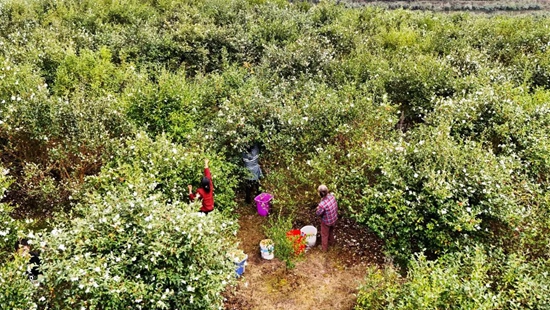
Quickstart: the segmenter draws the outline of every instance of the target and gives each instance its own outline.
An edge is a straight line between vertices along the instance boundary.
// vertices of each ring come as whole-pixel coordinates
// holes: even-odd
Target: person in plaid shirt
[[[328,249],[328,245],[334,243],[334,231],[336,223],[338,216],[338,207],[337,202],[333,195],[329,193],[328,188],[324,185],[320,185],[318,189],[319,196],[321,197],[321,201],[318,206],[316,210],[316,214],[321,217],[321,234],[322,248],[325,253]]]

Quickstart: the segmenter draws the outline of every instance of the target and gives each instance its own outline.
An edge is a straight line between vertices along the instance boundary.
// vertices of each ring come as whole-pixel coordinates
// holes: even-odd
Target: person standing
[[[261,168],[259,164],[259,155],[260,151],[258,145],[255,143],[252,147],[247,150],[247,152],[243,152],[242,156],[244,164],[248,171],[248,175],[245,180],[245,203],[252,203],[252,196],[258,195],[259,191],[259,179],[263,176]]]
[[[334,235],[334,231],[338,216],[338,207],[337,202],[335,198],[332,193],[329,193],[328,188],[324,185],[320,185],[318,188],[318,193],[321,198],[321,200],[316,209],[316,214],[321,217],[321,232],[322,250],[326,252],[328,249],[328,245],[334,244],[335,240]]]
[[[214,189],[211,175],[208,164],[209,164],[209,160],[205,158],[204,164],[205,162],[204,171],[204,175],[201,181],[200,187],[198,188],[196,193],[194,194],[192,189],[192,185],[188,185],[189,193],[190,200],[201,199],[202,203],[202,207],[201,207],[199,212],[201,212],[207,215],[209,213],[214,210],[214,202],[213,193]]]

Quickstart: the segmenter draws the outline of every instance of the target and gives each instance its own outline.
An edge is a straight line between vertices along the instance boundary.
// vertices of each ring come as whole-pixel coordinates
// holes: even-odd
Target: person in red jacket
[[[206,214],[214,210],[214,203],[213,192],[214,190],[212,181],[212,177],[208,166],[209,160],[205,158],[205,166],[204,175],[201,181],[200,189],[199,187],[194,195],[192,189],[192,185],[188,185],[189,192],[189,196],[191,200],[195,200],[197,198],[202,200],[202,206],[199,211]]]

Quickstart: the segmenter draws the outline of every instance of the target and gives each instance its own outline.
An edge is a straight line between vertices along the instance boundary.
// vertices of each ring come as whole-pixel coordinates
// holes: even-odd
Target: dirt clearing
[[[240,247],[248,256],[248,263],[244,275],[240,278],[236,287],[227,290],[224,295],[226,299],[225,307],[232,310],[253,309],[283,309],[288,310],[301,309],[353,309],[356,298],[357,289],[364,279],[367,266],[372,264],[379,265],[383,263],[382,242],[365,228],[346,218],[339,220],[336,233],[336,246],[325,253],[320,250],[320,237],[318,233],[316,246],[305,253],[296,263],[296,268],[287,269],[284,263],[276,258],[272,260],[262,260],[258,244],[265,236],[262,226],[267,224],[267,218],[259,217],[252,206],[238,208],[240,228],[238,235]],[[298,229],[306,225],[313,225],[320,229],[319,219],[315,217],[313,210],[307,210],[297,216],[294,227]]]

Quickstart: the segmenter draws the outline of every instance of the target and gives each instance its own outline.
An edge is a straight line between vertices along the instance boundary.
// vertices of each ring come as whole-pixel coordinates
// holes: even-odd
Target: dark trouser
[[[335,226],[336,224],[331,225],[327,225],[321,221],[321,235],[322,247],[323,251],[327,251],[329,245],[333,245],[335,243],[334,232]]]
[[[207,215],[214,210],[207,211],[199,210],[200,213],[205,213],[203,214]]]
[[[245,180],[245,185],[244,183],[245,189],[245,201],[247,204],[252,203],[253,198],[255,198],[259,193],[259,182],[256,180]]]

